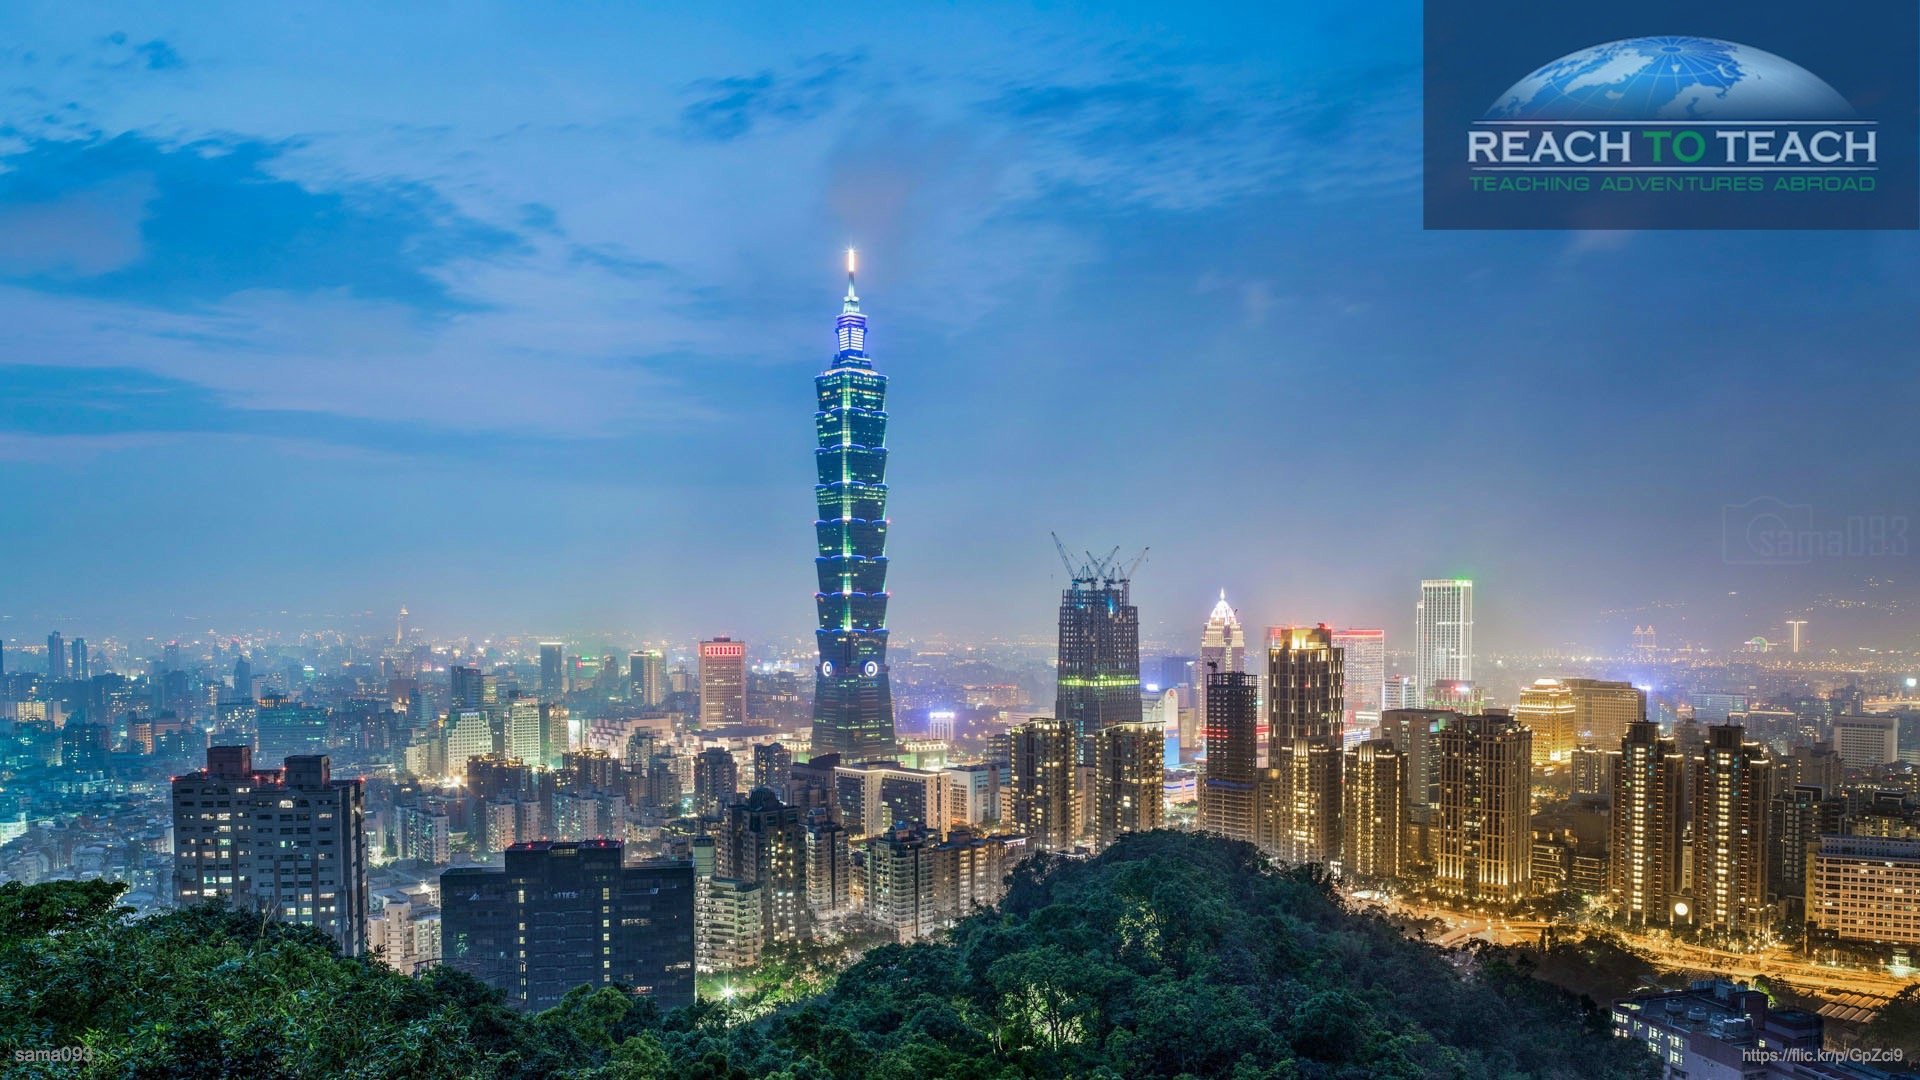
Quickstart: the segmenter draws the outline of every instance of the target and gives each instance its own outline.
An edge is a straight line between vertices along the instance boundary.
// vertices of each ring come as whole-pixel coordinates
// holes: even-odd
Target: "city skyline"
[[[1632,625],[1723,645],[1809,617],[1817,643],[1882,644],[1916,630],[1905,546],[1872,548],[1919,509],[1901,473],[1914,388],[1889,362],[1905,354],[1914,238],[1902,235],[1401,235],[1418,208],[1413,178],[1419,19],[1271,17],[945,13],[912,30],[842,8],[815,22],[772,12],[754,28],[685,27],[674,15],[526,26],[475,16],[430,57],[360,48],[371,14],[349,11],[301,31],[193,12],[10,10],[6,73],[24,97],[66,104],[8,129],[0,218],[17,241],[0,264],[0,300],[18,343],[0,416],[0,554],[41,570],[10,590],[0,634],[31,642],[55,622],[117,635],[178,633],[189,618],[294,631],[341,614],[409,609],[431,631],[629,627],[643,634],[785,636],[806,626],[804,400],[835,251],[854,243],[890,316],[879,346],[899,375],[900,475],[897,635],[1041,633],[1059,585],[1045,536],[1052,529],[1157,553],[1135,588],[1146,637],[1172,636],[1194,601],[1225,587],[1259,622],[1402,626],[1405,580],[1454,574],[1484,582],[1487,647],[1625,641]],[[1774,507],[1839,548],[1780,565],[1750,564],[1725,516]],[[1418,470],[1442,407],[1482,418],[1485,439],[1446,429],[1449,485]],[[1272,559],[1265,537],[1337,531],[1310,559]],[[447,528],[483,489],[495,508],[450,551]],[[1281,506],[1232,494],[1263,491],[1283,450],[1291,496]],[[730,567],[717,584],[661,573],[696,557]],[[382,37],[400,50],[422,16],[386,12]],[[219,493],[221,527],[193,527],[190,506]],[[575,76],[535,76],[539,57],[565,56]],[[1809,308],[1846,322],[1846,353],[1834,341]]]

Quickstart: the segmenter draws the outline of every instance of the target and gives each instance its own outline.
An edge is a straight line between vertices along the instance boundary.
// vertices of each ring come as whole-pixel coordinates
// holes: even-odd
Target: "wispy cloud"
[[[680,111],[680,134],[689,139],[724,142],[739,139],[759,129],[811,120],[831,109],[864,65],[864,53],[821,54],[803,61],[784,73],[766,69],[753,75],[700,80],[685,91],[695,98]]]

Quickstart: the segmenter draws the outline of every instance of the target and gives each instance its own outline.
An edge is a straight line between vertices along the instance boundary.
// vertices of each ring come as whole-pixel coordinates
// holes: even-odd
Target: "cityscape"
[[[1775,327],[1798,279],[1748,266],[1754,296],[1717,292],[1730,360],[1663,346],[1605,371],[1584,365],[1708,316],[1668,310],[1638,282],[1585,306],[1620,248],[1681,254],[1650,233],[1474,256],[1554,266],[1519,301],[1568,325],[1491,320],[1491,275],[1424,265],[1431,292],[1397,276],[1435,251],[1403,240],[1363,254],[1274,241],[1326,225],[1281,197],[1407,208],[1417,193],[1376,162],[1335,197],[1252,149],[1277,131],[1355,156],[1366,132],[1405,141],[1396,93],[1339,83],[1354,117],[1229,109],[1307,60],[1225,63],[1234,33],[1201,19],[1193,57],[1131,22],[1106,34],[1043,12],[1029,54],[961,12],[923,68],[883,73],[864,47],[681,81],[647,124],[599,115],[632,60],[596,50],[591,29],[629,46],[638,22],[527,29],[526,56],[579,56],[458,103],[393,72],[324,105],[286,88],[344,84],[210,62],[166,37],[42,24],[77,52],[0,54],[26,81],[88,101],[0,127],[0,306],[22,317],[0,424],[0,976],[0,1067],[18,1076],[825,1077],[1589,1077],[1878,1080],[1920,1069],[1920,629],[1909,567],[1911,352],[1911,246],[1877,248],[1853,348],[1890,363],[1829,361],[1815,330]],[[487,140],[684,147],[646,160],[529,155],[508,218],[488,219],[450,172]],[[668,262],[576,236],[531,191],[568,188],[580,213],[643,173],[605,221],[691,255]],[[784,16],[722,43],[691,32],[675,66],[791,53]],[[1408,42],[1335,23],[1294,28],[1336,44],[1338,70]],[[1231,259],[1325,261],[1286,279],[1191,271],[1195,245]],[[633,288],[667,292],[648,341],[608,345]],[[324,162],[346,145],[432,163],[346,181]],[[1036,81],[1065,56],[1139,71],[1066,89]],[[522,94],[573,100],[582,118],[529,136]],[[276,108],[341,109],[329,131],[269,138]],[[117,126],[107,102],[147,99],[181,133]],[[1000,201],[963,231],[920,202],[967,203],[974,183]],[[829,177],[814,202],[775,198],[799,157]],[[1798,249],[1749,237],[1704,258],[1727,268]],[[887,23],[873,56],[931,40]],[[1803,234],[1809,281],[1841,250]],[[952,98],[976,110],[935,122],[906,112]],[[480,18],[487,55],[507,56],[505,25]],[[315,56],[349,51],[316,26]],[[107,220],[134,206],[132,241]],[[435,141],[487,127],[465,150]]]

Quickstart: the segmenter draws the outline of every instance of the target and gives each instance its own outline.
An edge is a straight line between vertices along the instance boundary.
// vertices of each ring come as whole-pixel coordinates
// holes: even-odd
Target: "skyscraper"
[[[1577,742],[1575,726],[1575,709],[1572,692],[1560,679],[1542,678],[1521,689],[1518,703],[1513,712],[1514,719],[1533,731],[1532,747],[1536,766],[1542,767],[1568,761]]]
[[[541,700],[549,703],[559,701],[564,697],[566,689],[565,682],[563,644],[558,642],[544,642],[540,644]]]
[[[1704,753],[1694,761],[1693,917],[1698,925],[1721,931],[1753,931],[1761,926],[1766,914],[1767,801],[1770,795],[1771,763],[1763,746],[1745,740],[1742,725],[1710,725]]]
[[[1424,701],[1432,701],[1434,684],[1442,682],[1473,682],[1473,581],[1465,579],[1428,579],[1422,581],[1416,611],[1415,657],[1415,688]]]
[[[62,633],[54,632],[47,637],[47,674],[49,682],[57,682],[67,678],[69,658]]]
[[[1210,672],[1205,676],[1208,697],[1204,729],[1208,753],[1199,790],[1199,825],[1204,830],[1244,841],[1254,841],[1255,795],[1257,771],[1258,678],[1247,672]]]
[[[1287,627],[1270,630],[1268,659],[1270,766],[1278,771],[1276,855],[1291,862],[1326,862],[1338,857],[1338,833],[1344,676],[1343,652],[1333,645],[1331,629],[1324,625]]]
[[[1230,606],[1223,589],[1203,628],[1198,662],[1193,665],[1192,685],[1196,720],[1204,725],[1206,684],[1209,671],[1230,672],[1245,671],[1245,634],[1235,610]],[[1182,740],[1182,754],[1190,758],[1200,750],[1200,746],[1188,747]]]
[[[1332,640],[1334,647],[1342,650],[1344,678],[1343,691],[1344,717],[1347,728],[1376,729],[1383,709],[1386,675],[1384,630],[1375,628],[1348,628],[1333,631]]]
[[[1010,730],[1010,776],[1012,791],[1012,816],[1016,827],[1028,836],[1037,850],[1052,851],[1071,850],[1074,839],[1074,822],[1076,739],[1070,722],[1049,718],[1037,718]]]
[[[1661,736],[1657,722],[1639,721],[1630,725],[1620,744],[1620,757],[1614,782],[1609,827],[1609,892],[1616,912],[1635,924],[1665,924],[1670,920],[1670,907],[1679,882],[1681,809],[1684,780],[1682,757],[1675,739]]]
[[[1511,901],[1525,890],[1531,875],[1531,732],[1503,713],[1460,716],[1439,731],[1439,801],[1433,839],[1437,879],[1442,888],[1474,899]]]
[[[1141,722],[1138,612],[1129,600],[1130,572],[1114,564],[1116,551],[1103,558],[1088,557],[1076,567],[1061,548],[1070,576],[1069,588],[1063,591],[1058,620],[1056,719],[1070,723],[1080,744],[1078,762],[1092,765],[1093,747],[1090,737],[1109,725]]]
[[[745,644],[725,637],[699,642],[698,651],[700,705],[700,723],[703,729],[742,724],[747,720]]]
[[[814,754],[839,753],[850,763],[884,757],[894,752],[895,729],[886,655],[886,570],[886,376],[877,373],[866,350],[867,321],[854,288],[854,253],[848,252],[848,288],[836,326],[836,351],[828,369],[816,377],[816,470],[817,663],[812,746]]]
[[[91,678],[89,651],[85,638],[74,638],[70,644],[71,660],[69,670],[70,679],[85,681]]]

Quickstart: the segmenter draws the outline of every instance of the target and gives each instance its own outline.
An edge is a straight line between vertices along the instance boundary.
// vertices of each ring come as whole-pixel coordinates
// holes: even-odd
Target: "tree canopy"
[[[942,941],[877,947],[819,992],[757,1012],[716,1000],[665,1014],[619,990],[581,988],[548,1012],[522,1016],[476,980],[446,969],[408,978],[369,961],[340,958],[322,934],[211,907],[127,920],[117,885],[90,882],[0,889],[0,1047],[89,1049],[86,1073],[120,1076],[341,1076],[655,1078],[1182,1077],[1652,1077],[1656,1062],[1638,1045],[1611,1037],[1600,1011],[1490,954],[1447,953],[1407,939],[1385,920],[1347,911],[1312,869],[1275,870],[1253,846],[1179,832],[1130,835],[1092,861],[1042,856],[1020,866],[1003,906],[965,920]],[[73,1065],[45,1065],[45,1075],[73,1075]]]

